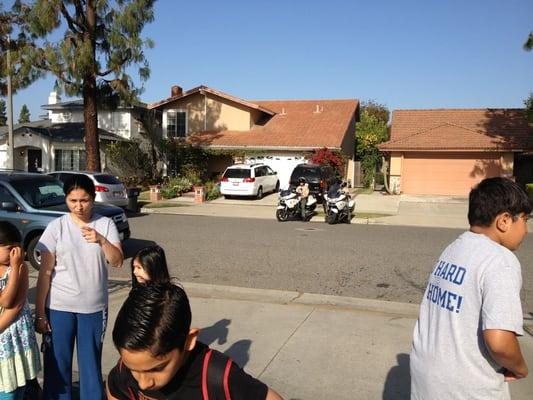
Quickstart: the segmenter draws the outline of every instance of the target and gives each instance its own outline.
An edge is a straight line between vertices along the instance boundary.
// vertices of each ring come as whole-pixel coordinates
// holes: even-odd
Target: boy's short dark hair
[[[496,217],[501,213],[508,212],[511,216],[515,217],[522,213],[528,215],[531,213],[533,206],[525,191],[519,187],[516,183],[506,178],[497,177],[485,179],[472,189],[469,196],[469,200],[468,221],[471,226],[478,226],[487,227],[491,225]]]
[[[117,316],[112,334],[114,343],[118,350],[123,349],[134,351],[148,350],[156,357],[166,354],[177,348],[183,351],[191,323],[191,311],[188,298],[184,290],[180,287],[170,283],[142,285],[133,289],[122,306]]]

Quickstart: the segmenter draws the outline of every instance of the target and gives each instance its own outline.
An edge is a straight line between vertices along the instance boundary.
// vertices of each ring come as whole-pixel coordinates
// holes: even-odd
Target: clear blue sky
[[[523,107],[523,101],[533,89],[533,52],[524,51],[522,46],[533,27],[533,2],[529,0],[439,0],[390,0],[386,1],[332,0],[213,1],[189,2],[169,0],[158,0],[155,7],[155,21],[145,28],[144,35],[155,41],[155,48],[146,52],[151,68],[151,78],[146,83],[142,101],[149,103],[169,97],[172,84],[178,84],[186,90],[202,84],[244,99],[302,99],[343,98],[374,99],[392,109],[432,108]],[[14,97],[15,121],[23,104],[27,103],[34,121],[42,112],[39,106],[47,102],[48,94],[53,88],[54,79],[50,77],[39,81]]]

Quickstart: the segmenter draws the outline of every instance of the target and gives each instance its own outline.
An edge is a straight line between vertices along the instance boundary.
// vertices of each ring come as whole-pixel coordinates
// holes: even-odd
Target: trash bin
[[[138,198],[140,194],[141,189],[137,187],[128,187],[127,190],[128,204],[128,208],[130,211],[137,212],[138,210]]]
[[[197,203],[203,203],[205,200],[205,193],[204,186],[195,186],[193,187],[194,193],[194,202]]]
[[[151,185],[150,188],[150,201],[157,201],[161,200],[161,186],[159,185]]]

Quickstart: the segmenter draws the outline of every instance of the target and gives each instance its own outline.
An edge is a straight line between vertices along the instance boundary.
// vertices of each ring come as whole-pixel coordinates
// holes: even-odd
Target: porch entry
[[[42,164],[42,150],[38,149],[28,149],[27,152],[27,171],[30,172],[41,172],[43,171]]]

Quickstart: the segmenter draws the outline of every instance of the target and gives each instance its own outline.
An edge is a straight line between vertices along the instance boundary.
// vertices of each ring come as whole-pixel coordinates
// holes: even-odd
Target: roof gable
[[[189,143],[197,145],[225,148],[243,147],[261,149],[273,149],[277,148],[290,149],[303,149],[307,150],[322,147],[340,149],[347,133],[353,134],[349,128],[356,119],[359,105],[358,100],[352,99],[350,100],[288,100],[266,101],[253,101],[258,105],[272,110],[277,113],[262,125],[257,125],[248,131],[228,131],[195,133],[188,138]]]
[[[203,94],[208,93],[213,95],[230,101],[244,106],[247,108],[261,111],[269,115],[274,115],[274,112],[270,110],[253,103],[205,86],[199,86],[189,90],[180,95],[174,96],[168,98],[155,103],[150,104],[148,107],[150,109],[162,109],[164,105],[165,105],[197,93]]]

